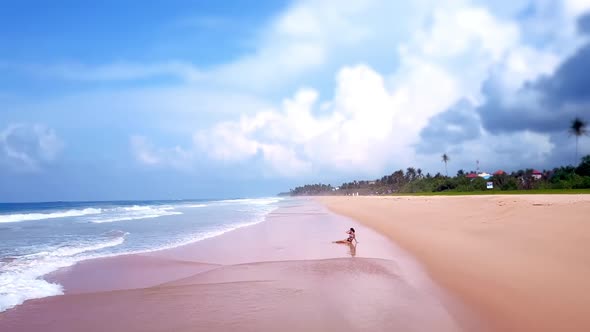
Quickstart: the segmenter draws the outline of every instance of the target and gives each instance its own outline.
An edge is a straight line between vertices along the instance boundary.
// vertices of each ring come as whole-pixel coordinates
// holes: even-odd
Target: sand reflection
[[[351,257],[355,257],[356,255],[356,244],[348,243],[349,248],[349,252],[351,256]]]
[[[347,246],[349,250],[348,251],[348,252],[351,257],[355,257],[356,255],[356,245],[346,241],[337,241],[333,243],[335,243],[340,245]]]

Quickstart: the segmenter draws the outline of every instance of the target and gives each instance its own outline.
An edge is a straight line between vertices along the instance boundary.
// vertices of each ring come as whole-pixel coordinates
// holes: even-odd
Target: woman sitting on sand
[[[349,228],[351,229],[346,232],[350,236],[345,240],[334,241],[334,243],[339,243],[352,244],[352,243],[354,239],[355,243],[358,243],[355,236],[355,232],[354,228]]]

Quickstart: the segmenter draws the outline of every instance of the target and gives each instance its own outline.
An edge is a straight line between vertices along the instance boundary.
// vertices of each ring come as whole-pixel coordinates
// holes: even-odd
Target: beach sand
[[[264,222],[189,245],[167,250],[86,261],[47,276],[48,280],[64,285],[65,295],[33,300],[0,314],[0,331],[224,331],[236,330],[245,331],[445,331],[478,330],[483,326],[479,318],[433,282],[414,259],[384,236],[347,218],[332,213],[313,200],[292,200],[268,216]],[[355,226],[360,243],[355,247],[331,243],[346,237],[345,230]]]
[[[493,331],[590,331],[590,195],[549,195],[507,196],[390,197],[326,197],[319,200],[335,212],[355,219],[389,237],[420,260],[434,279],[482,315]]]

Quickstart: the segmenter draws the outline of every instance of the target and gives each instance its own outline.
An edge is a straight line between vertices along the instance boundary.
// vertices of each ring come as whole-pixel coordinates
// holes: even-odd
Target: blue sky
[[[485,170],[551,167],[574,163],[574,139],[567,134],[568,123],[575,115],[590,121],[590,83],[584,73],[590,69],[590,4],[581,0],[553,1],[441,1],[421,0],[408,4],[389,1],[170,1],[166,2],[104,1],[92,5],[75,1],[21,1],[3,5],[0,15],[0,201],[20,201],[236,197],[270,195],[304,183],[321,181],[336,184],[353,179],[375,178],[412,165],[433,173],[442,171],[441,153],[450,154],[449,172],[474,169],[477,159]],[[580,154],[590,154],[589,138],[580,139]]]

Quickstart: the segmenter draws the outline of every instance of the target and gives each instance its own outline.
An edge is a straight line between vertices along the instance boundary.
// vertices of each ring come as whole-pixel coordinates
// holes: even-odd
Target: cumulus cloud
[[[582,14],[589,12],[590,12],[590,2],[589,2],[585,0],[565,0],[565,7],[566,11],[571,17],[576,18]]]
[[[308,163],[312,170],[330,170],[371,174],[375,174],[392,164],[403,166],[415,162],[414,146],[419,145],[424,152],[433,150],[419,141],[427,137],[435,141],[437,135],[449,135],[451,143],[477,137],[480,131],[478,115],[474,111],[470,101],[479,99],[479,85],[488,74],[490,67],[504,60],[507,54],[520,43],[519,30],[515,24],[497,19],[482,7],[444,6],[435,10],[432,21],[399,48],[399,67],[391,74],[385,75],[364,64],[343,67],[338,71],[333,98],[319,103],[319,93],[312,89],[300,90],[293,98],[285,100],[281,107],[242,117],[239,121],[226,121],[197,134],[199,146],[213,159],[228,161],[244,160],[265,153],[259,147],[271,144],[278,144],[290,152],[291,164]],[[452,125],[455,120],[467,121],[474,127]],[[464,71],[464,61],[468,61],[469,71]],[[425,129],[432,117],[434,124]],[[439,114],[455,105],[452,111]],[[455,104],[463,98],[463,103]]]
[[[39,171],[45,165],[54,161],[58,156],[64,147],[64,143],[58,137],[53,129],[41,124],[13,124],[0,131],[0,164],[17,171]]]
[[[318,92],[312,89],[301,89],[292,98],[286,99],[278,109],[262,111],[252,116],[244,116],[238,121],[222,122],[210,129],[196,133],[196,143],[210,158],[223,161],[235,161],[261,156],[271,168],[278,172],[284,167],[289,168],[288,174],[301,175],[311,170],[330,169],[342,172],[377,172],[393,157],[403,160],[410,153],[409,144],[417,139],[416,133],[430,115],[434,113],[442,106],[448,106],[456,96],[454,82],[449,75],[435,66],[424,65],[410,75],[408,84],[395,89],[388,89],[384,77],[366,64],[342,68],[337,76],[333,99],[320,104]],[[420,81],[427,78],[439,86],[428,99],[422,98],[417,89]],[[413,116],[408,115],[407,109],[412,109]]]
[[[449,165],[449,174],[459,169],[467,171],[475,171],[477,166],[475,161],[479,161],[480,170],[492,172],[497,169],[512,170],[523,168],[550,168],[556,166],[555,161],[550,159],[556,146],[550,135],[524,131],[496,135],[483,130],[477,139],[466,140],[458,144],[449,144],[442,143],[446,150],[432,154],[425,154],[418,156],[417,160],[420,165],[437,163],[439,168],[434,170],[443,172],[440,163],[440,154],[445,151],[451,158]]]
[[[390,164],[404,166],[421,159],[415,154],[433,154],[446,150],[461,153],[503,156],[507,158],[530,161],[544,159],[553,147],[550,137],[525,128],[515,133],[502,135],[485,126],[487,117],[479,111],[492,101],[488,83],[481,91],[481,85],[492,72],[497,95],[503,97],[511,93],[517,93],[524,82],[553,72],[559,63],[559,56],[552,51],[532,47],[523,43],[521,32],[517,24],[497,18],[483,7],[468,6],[460,3],[435,7],[430,22],[399,47],[399,66],[393,73],[384,74],[365,64],[345,66],[338,71],[332,99],[321,100],[317,89],[301,88],[292,97],[284,100],[280,106],[263,109],[253,114],[244,114],[237,120],[223,121],[194,135],[194,145],[188,148],[222,163],[237,163],[249,160],[259,160],[274,174],[282,176],[302,175],[324,170],[376,174]],[[272,50],[290,53],[303,62],[287,64],[280,61],[281,56],[273,56],[261,70],[284,71],[276,68],[288,65],[298,72],[323,62],[323,54],[331,49],[322,36],[328,34],[330,26],[318,18],[328,14],[306,2],[301,2],[273,23],[280,36],[287,36],[287,43],[305,41],[322,49],[317,57],[308,58],[288,47],[280,47]],[[241,60],[227,67],[236,72],[259,68],[250,61],[266,53],[263,46],[260,53],[249,60]],[[349,26],[350,12],[336,13],[329,17],[340,25]],[[370,38],[371,29],[362,29],[358,35],[340,41],[353,42]],[[532,144],[525,149],[508,143],[515,139]],[[143,157],[146,163],[155,163],[159,158],[149,154]],[[518,97],[513,99],[514,103],[526,104],[531,98]],[[293,23],[302,21],[311,23],[303,26]]]
[[[587,43],[571,56],[563,61],[550,75],[543,75],[534,80],[523,82],[518,89],[513,91],[507,90],[500,73],[492,73],[491,77],[483,84],[483,92],[487,101],[476,109],[482,118],[484,127],[493,132],[509,132],[523,130],[528,130],[541,133],[563,131],[567,130],[568,124],[574,116],[590,117],[590,78],[585,69],[590,68],[590,43]],[[587,15],[581,22],[588,19]]]
[[[421,132],[422,141],[416,146],[417,152],[425,154],[421,161],[447,151],[455,156],[454,163],[459,168],[463,165],[474,165],[475,160],[487,161],[488,166],[501,168],[514,167],[551,167],[570,162],[573,146],[567,142],[567,127],[574,116],[590,117],[590,82],[583,68],[590,68],[590,44],[583,44],[573,51],[556,51],[551,42],[545,47],[528,45],[520,41],[505,50],[503,56],[488,65],[487,77],[476,86],[481,88],[481,97],[462,102],[431,118],[427,126]],[[588,15],[579,20],[580,32],[585,33],[586,22]],[[579,36],[570,36],[570,45],[578,45]],[[580,9],[574,10],[567,6],[565,14],[579,13]]]
[[[515,1],[510,12],[498,15],[487,6],[467,0],[399,2],[375,0],[367,1],[301,1],[294,3],[262,29],[252,52],[239,56],[232,61],[199,69],[189,62],[170,61],[156,64],[115,63],[95,67],[79,65],[50,68],[49,72],[70,80],[139,80],[162,76],[172,76],[191,83],[162,92],[144,90],[133,99],[116,99],[115,111],[132,104],[142,111],[161,114],[158,125],[193,138],[186,146],[158,147],[158,137],[133,136],[130,140],[131,151],[138,162],[148,167],[165,167],[190,170],[205,159],[225,165],[242,165],[248,161],[262,166],[261,172],[279,176],[295,176],[331,172],[377,175],[389,168],[420,164],[423,168],[441,161],[427,162],[443,151],[453,153],[453,162],[472,163],[474,156],[508,160],[513,163],[547,160],[556,146],[554,138],[547,133],[563,126],[556,121],[582,111],[588,101],[588,78],[580,68],[588,68],[588,45],[578,48],[581,39],[569,30],[571,22],[587,8],[585,1],[569,0],[563,3]],[[210,124],[197,117],[176,117],[179,109],[195,115],[200,108],[213,109],[215,114],[227,109],[233,109]],[[216,98],[194,97],[200,90]],[[327,85],[322,77],[327,74],[336,78]],[[519,21],[513,19],[518,14],[526,17]],[[588,30],[584,19],[580,30]],[[528,34],[540,30],[532,39]]]
[[[481,136],[481,122],[478,115],[474,111],[474,105],[468,100],[462,99],[450,108],[443,112],[436,115],[430,119],[428,125],[421,130],[420,135],[420,141],[416,147],[418,153],[438,153],[448,151],[454,145],[461,144],[467,141],[476,139]]]

